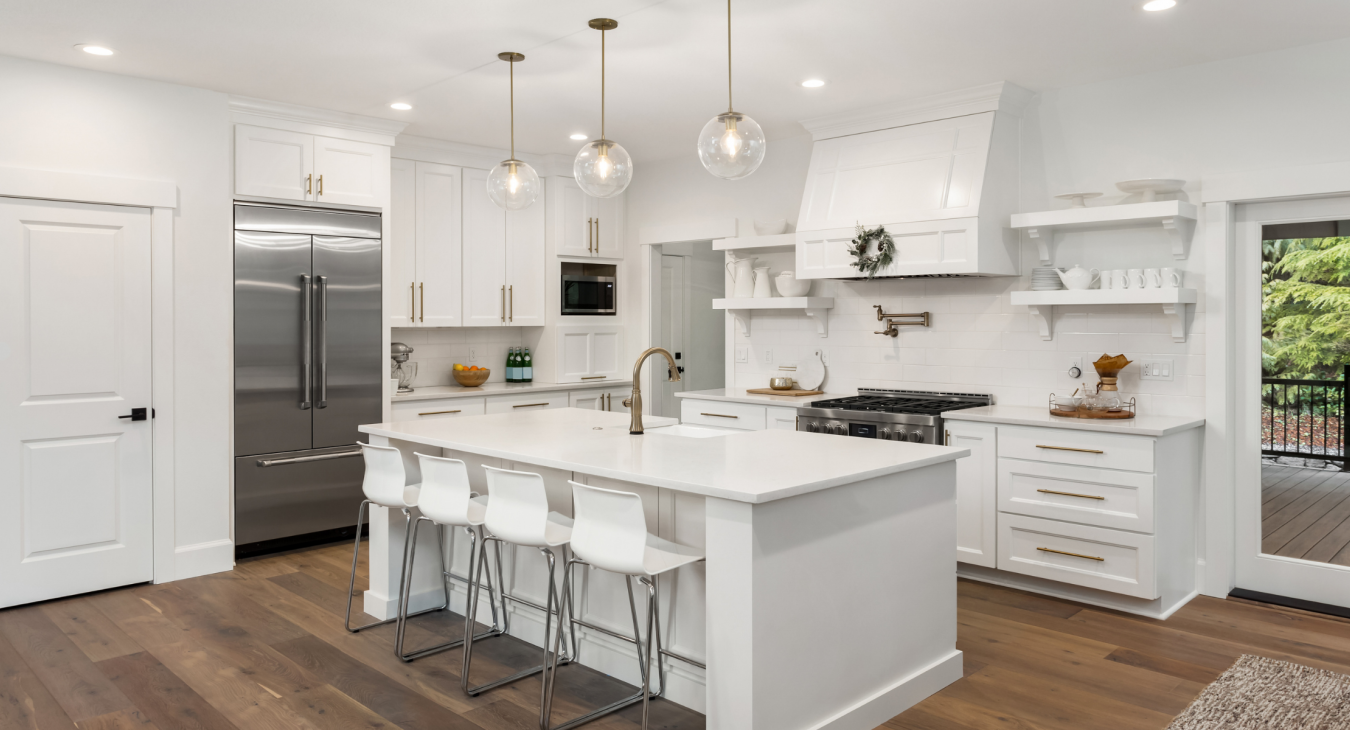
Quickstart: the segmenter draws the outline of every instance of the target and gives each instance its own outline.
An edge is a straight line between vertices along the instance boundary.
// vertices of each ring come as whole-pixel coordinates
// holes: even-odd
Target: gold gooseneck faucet
[[[643,352],[636,361],[633,372],[633,389],[630,397],[622,401],[623,405],[630,409],[631,418],[630,423],[630,434],[644,434],[642,415],[642,402],[640,386],[640,376],[642,366],[647,358],[654,354],[664,355],[668,362],[669,382],[677,382],[681,380],[680,374],[674,358],[670,352],[663,348],[657,347],[652,347]]]

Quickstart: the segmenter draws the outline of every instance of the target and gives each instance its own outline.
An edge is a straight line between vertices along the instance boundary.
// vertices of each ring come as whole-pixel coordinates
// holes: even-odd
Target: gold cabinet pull
[[[1039,493],[1051,494],[1074,497],[1097,500],[1105,500],[1105,496],[1079,494],[1045,489],[1037,489],[1036,491]]]
[[[1063,555],[1085,559],[1101,562],[1104,562],[1105,558],[1081,554],[1063,551],[1042,547],[1035,548],[1039,551]]]
[[[734,419],[738,419],[740,416],[712,413],[706,413],[701,413],[702,416],[716,417]]]
[[[580,379],[584,381],[589,380],[604,379],[608,376],[591,376],[583,377]]]
[[[606,404],[605,410],[612,411],[612,394],[603,394]]]
[[[312,194],[312,188],[313,174],[308,174],[306,182],[306,194]]]
[[[415,322],[417,313],[416,304],[416,283],[410,283],[410,307],[409,320],[410,324]]]
[[[1104,454],[1104,451],[1100,450],[1058,446],[1044,445],[1037,445],[1036,448],[1041,449],[1066,451],[1099,454]]]
[[[599,251],[600,238],[599,227],[600,221],[598,217],[594,219],[595,236],[594,253],[598,255]]]
[[[588,229],[587,233],[588,237],[588,253],[592,252],[594,243],[593,242],[593,226],[594,218],[588,218],[587,223]]]
[[[425,299],[424,282],[418,285],[420,297],[420,309],[419,322],[425,322]]]
[[[318,177],[317,193],[318,197],[323,195],[323,176],[321,173]]]
[[[547,406],[550,404],[546,402],[541,403],[523,404],[518,405],[514,405],[513,408],[519,408],[536,407]]]
[[[456,410],[452,410],[429,412],[423,412],[417,414],[420,416],[424,416],[446,414],[453,414],[462,412],[462,409],[458,409]]]
[[[951,435],[949,430],[945,431],[945,436],[944,445],[950,446]]]
[[[506,323],[506,287],[507,286],[503,285],[501,290],[502,298],[501,319],[502,323]]]
[[[514,304],[513,285],[508,287],[509,309],[508,321],[513,322],[514,314]]]

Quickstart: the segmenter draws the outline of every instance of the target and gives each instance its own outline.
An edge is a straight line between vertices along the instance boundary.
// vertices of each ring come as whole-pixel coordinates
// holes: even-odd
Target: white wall
[[[1138,396],[1143,413],[1204,415],[1204,312],[1195,315],[1188,343],[1173,343],[1163,314],[1143,307],[1059,308],[1053,341],[1043,342],[1033,331],[1027,309],[1010,305],[1008,292],[1027,288],[1036,247],[1023,243],[1024,278],[894,280],[870,282],[820,281],[811,294],[836,297],[828,338],[820,339],[810,321],[796,313],[755,312],[749,340],[737,333],[735,343],[751,347],[750,362],[734,366],[738,387],[764,387],[769,372],[814,348],[824,349],[828,362],[826,388],[835,393],[868,386],[994,393],[1003,404],[1041,405],[1049,393],[1090,380],[1089,362],[1104,353],[1174,359],[1177,371],[1173,382],[1139,382],[1137,367],[1126,370],[1121,391]],[[1051,195],[1082,190],[1106,193],[1096,204],[1121,202],[1116,181],[1145,177],[1177,177],[1188,181],[1183,198],[1197,202],[1203,179],[1224,172],[1350,160],[1350,136],[1344,133],[1344,120],[1350,117],[1350,98],[1335,92],[1350,85],[1350,41],[1338,41],[1038,94],[1025,113],[1022,135],[1021,209],[1028,212],[1065,206]],[[703,171],[694,154],[640,165],[629,193],[629,230],[696,217],[785,218],[795,222],[809,160],[810,139],[806,136],[772,141],[764,167],[748,180],[724,183]],[[1129,230],[1064,235],[1052,254],[1055,265],[1118,268],[1174,265],[1161,231]],[[897,340],[876,335],[875,303],[897,312],[932,311],[933,327],[905,330]],[[1188,271],[1186,285],[1204,290],[1203,246],[1194,246],[1189,260],[1176,264]],[[1083,357],[1086,374],[1075,381],[1065,375],[1070,357]],[[772,273],[792,266],[790,255],[765,256]],[[1194,239],[1203,240],[1203,220]]]
[[[205,564],[227,570],[233,558],[232,545],[220,543],[230,537],[230,458],[232,274],[229,144],[227,96],[216,92],[0,56],[0,166],[89,173],[175,182],[180,195],[174,223],[175,330],[175,518],[179,564],[189,571]],[[200,554],[193,546],[205,546],[211,555]]]

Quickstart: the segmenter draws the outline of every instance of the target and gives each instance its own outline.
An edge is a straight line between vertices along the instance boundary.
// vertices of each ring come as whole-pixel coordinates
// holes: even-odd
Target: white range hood
[[[1033,93],[1004,82],[899,104],[803,121],[815,141],[796,232],[796,277],[801,278],[859,278],[848,250],[857,225],[885,227],[896,243],[895,262],[877,276],[997,276],[1020,274],[1018,232],[1009,228],[1010,216],[1018,210],[1020,112]]]

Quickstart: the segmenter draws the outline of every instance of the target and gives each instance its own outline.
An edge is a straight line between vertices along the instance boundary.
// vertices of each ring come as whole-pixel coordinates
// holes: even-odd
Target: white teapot
[[[1055,270],[1065,287],[1070,290],[1087,290],[1100,279],[1100,272],[1096,269],[1085,269],[1076,263],[1073,268],[1066,271]]]

